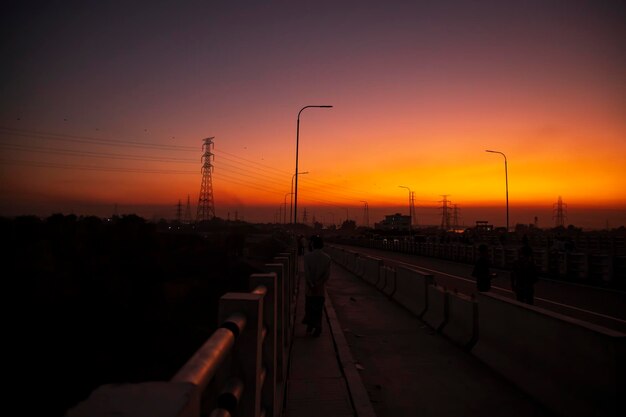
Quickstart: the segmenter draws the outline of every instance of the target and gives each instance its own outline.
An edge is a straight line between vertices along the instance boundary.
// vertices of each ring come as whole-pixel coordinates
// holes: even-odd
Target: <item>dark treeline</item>
[[[169,379],[210,335],[216,326],[218,299],[226,291],[247,291],[247,277],[257,269],[241,258],[246,237],[251,231],[242,228],[199,234],[164,233],[155,225],[133,215],[107,220],[91,217],[54,215],[44,220],[34,217],[0,218],[5,292],[6,321],[11,334],[12,357],[21,362],[22,388],[32,392],[33,401],[29,406],[29,414],[61,415],[101,384]],[[279,250],[278,242],[263,245],[269,257]]]

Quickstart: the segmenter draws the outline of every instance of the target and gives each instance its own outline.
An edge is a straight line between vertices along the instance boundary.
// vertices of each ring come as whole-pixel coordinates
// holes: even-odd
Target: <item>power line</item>
[[[0,159],[0,162],[11,165],[22,166],[26,166],[46,168],[51,168],[94,171],[119,172],[140,173],[163,174],[181,174],[185,175],[190,174],[197,174],[197,171],[169,170],[145,169],[120,168],[76,165],[33,161],[22,160]]]
[[[77,143],[93,144],[103,146],[121,146],[160,150],[172,150],[190,152],[197,152],[196,147],[173,145],[163,145],[127,140],[94,138],[94,137],[54,133],[4,127],[0,127],[0,134],[16,136],[55,140]],[[216,166],[225,171],[236,175],[255,178],[282,186],[282,177],[291,173],[217,149],[215,153],[219,158]],[[196,159],[165,157],[155,157],[71,150],[56,148],[47,148],[31,149],[21,145],[1,144],[6,149],[24,151],[105,159],[137,160],[159,162],[197,163]],[[314,198],[315,195],[334,196],[340,200],[356,202],[371,193],[348,187],[304,177],[303,181],[312,186],[303,188],[312,196],[311,200],[329,204],[339,207],[345,207],[340,202]],[[171,173],[193,173],[192,171],[127,169],[104,167],[84,167],[75,169],[104,170],[122,172]],[[46,164],[39,163],[39,167],[60,168],[70,169],[78,166]],[[281,194],[283,190],[279,191],[273,188],[255,186],[256,189]],[[227,160],[236,165],[220,163],[220,160]],[[323,186],[324,190],[318,190],[316,184]],[[237,184],[249,186],[249,184],[240,182]],[[345,194],[352,194],[352,198]],[[30,161],[31,167],[34,162]]]
[[[75,143],[83,143],[87,144],[134,147],[161,150],[172,150],[190,152],[197,152],[196,148],[188,146],[154,144],[127,140],[95,138],[88,136],[73,135],[5,127],[0,126],[0,133],[16,136],[63,141]],[[54,148],[41,149],[37,152],[45,153],[104,158],[105,155],[111,159],[144,160],[163,162],[172,161],[195,163],[197,161],[190,159],[163,157],[143,157],[131,155],[107,154]],[[218,150],[214,153],[221,159],[225,159],[237,164],[245,165],[250,169],[258,169],[267,173],[271,173],[273,180],[278,176],[289,175],[289,172],[285,171],[254,161],[244,158],[222,150]],[[355,195],[355,199],[360,198],[367,192],[339,185],[311,179],[306,179],[307,182],[320,184],[326,187],[324,194],[331,192],[327,188],[346,190]],[[19,145],[4,144],[4,146],[13,146],[13,150],[32,150]],[[236,160],[244,161],[248,164],[256,165],[261,168],[254,168]],[[353,199],[341,196],[340,198],[347,200]],[[230,158],[221,154],[230,156]]]
[[[87,143],[101,145],[124,146],[129,146],[167,150],[172,150],[193,152],[197,152],[197,148],[189,146],[175,145],[166,145],[126,140],[97,138],[86,136],[72,135],[38,131],[10,128],[0,126],[0,133],[9,135],[39,139],[44,139],[64,141],[69,141],[79,143]]]
[[[163,157],[156,157],[128,155],[109,153],[103,153],[84,151],[80,151],[58,148],[33,148],[22,145],[12,145],[0,143],[0,148],[11,150],[42,153],[47,154],[53,154],[73,156],[80,156],[97,158],[110,159],[133,160],[165,162],[190,163],[197,162],[192,159]]]

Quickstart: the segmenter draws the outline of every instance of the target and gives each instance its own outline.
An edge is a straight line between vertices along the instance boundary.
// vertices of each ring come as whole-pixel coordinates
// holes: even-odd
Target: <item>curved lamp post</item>
[[[404,188],[408,190],[409,196],[409,215],[410,219],[409,230],[410,232],[412,229],[413,218],[412,214],[411,197],[411,195],[412,192],[409,187],[405,186],[399,186],[400,188]]]
[[[283,206],[284,207],[283,214],[283,224],[286,224],[286,199],[287,195],[293,195],[293,192],[289,192],[291,193],[286,193],[284,197],[284,201]]]
[[[298,113],[297,122],[296,150],[295,172],[294,176],[295,176],[294,201],[293,219],[293,223],[297,224],[297,208],[298,186],[298,161],[299,139],[299,135],[300,115],[302,111],[308,108],[332,108],[332,105],[307,105],[300,109]]]
[[[369,212],[368,202],[364,200],[360,200],[360,202],[364,203],[364,223],[365,227],[369,228],[369,215],[368,210]]]
[[[505,174],[506,196],[506,228],[507,234],[509,231],[509,212],[508,191],[508,176],[507,159],[505,154],[499,151],[490,150],[486,150],[486,152],[492,153],[496,153],[502,155],[504,158]]]
[[[293,174],[292,177],[291,183],[291,187],[290,208],[290,223],[293,223],[292,217],[293,211],[293,205],[294,185],[294,179],[296,176],[296,174]],[[310,173],[307,171],[304,172],[300,172],[297,174],[301,175],[308,174]]]

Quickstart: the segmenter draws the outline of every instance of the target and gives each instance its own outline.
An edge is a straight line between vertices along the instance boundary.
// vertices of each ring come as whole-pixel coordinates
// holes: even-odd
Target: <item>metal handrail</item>
[[[244,315],[237,313],[229,317],[221,327],[214,332],[211,336],[203,345],[174,376],[170,382],[189,382],[199,387],[200,391],[204,390],[230,352],[238,335],[245,329],[246,319]],[[240,333],[236,334],[230,328],[233,324]]]

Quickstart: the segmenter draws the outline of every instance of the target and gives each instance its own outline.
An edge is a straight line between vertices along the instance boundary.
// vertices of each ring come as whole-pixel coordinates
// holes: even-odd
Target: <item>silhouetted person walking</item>
[[[538,281],[536,268],[532,254],[532,250],[530,246],[523,246],[520,251],[520,255],[511,274],[511,287],[515,294],[518,301],[530,304],[534,304],[534,284]]]
[[[490,262],[488,256],[488,249],[485,244],[481,244],[478,249],[478,258],[475,264],[474,268],[472,272],[472,276],[476,279],[477,290],[482,292],[489,291],[491,287],[491,283]]]
[[[319,336],[322,329],[322,315],[325,298],[325,284],[328,280],[330,275],[331,257],[321,250],[323,247],[323,242],[321,236],[312,236],[311,241],[313,250],[304,255],[304,267],[306,286],[305,313],[303,324],[307,324],[307,333],[313,333],[313,336]]]
[[[303,234],[298,237],[298,254],[300,255],[304,255],[306,246],[307,246],[306,239]]]

